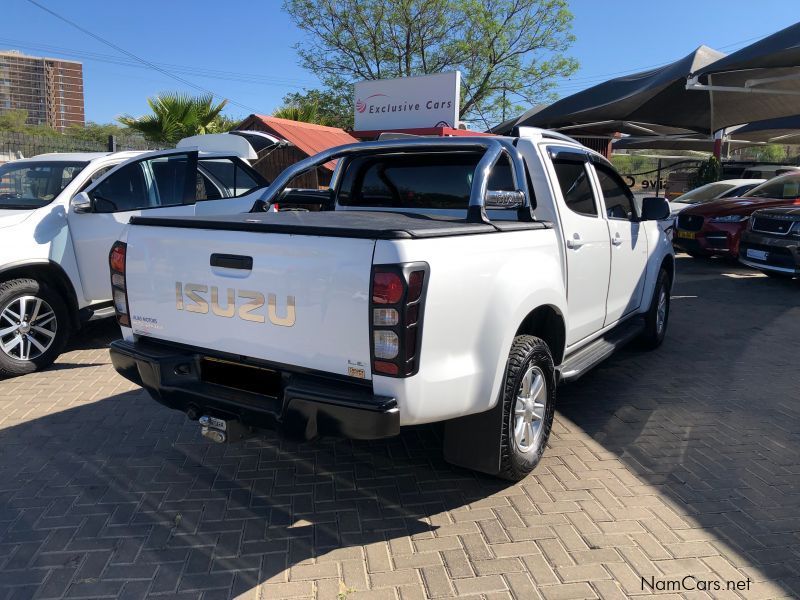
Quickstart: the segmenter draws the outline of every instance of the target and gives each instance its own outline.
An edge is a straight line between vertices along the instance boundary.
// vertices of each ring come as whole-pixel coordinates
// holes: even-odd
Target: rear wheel
[[[62,299],[45,284],[32,279],[16,279],[0,284],[0,376],[14,376],[32,372],[50,365],[56,359],[63,349],[69,334],[68,311]]]
[[[543,340],[529,335],[515,337],[508,359],[502,398],[503,414],[502,420],[500,476],[513,481],[519,481],[529,474],[539,462],[545,449],[553,423],[556,392],[554,363],[549,348]]]
[[[659,273],[650,306],[645,316],[645,328],[640,339],[647,349],[654,349],[662,343],[665,337],[669,318],[670,300],[670,276],[666,269],[662,268]]]

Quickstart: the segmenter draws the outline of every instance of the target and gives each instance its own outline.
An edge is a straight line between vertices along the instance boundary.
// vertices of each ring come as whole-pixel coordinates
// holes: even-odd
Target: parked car
[[[27,373],[51,364],[64,347],[70,334],[88,320],[113,315],[111,288],[108,279],[107,257],[110,248],[132,216],[145,214],[167,216],[247,212],[267,182],[231,150],[217,154],[193,149],[141,153],[131,152],[64,154],[48,154],[0,165],[0,350],[0,377]],[[245,155],[248,142],[239,136],[229,136]]]
[[[662,343],[667,329],[674,265],[673,248],[656,222],[669,212],[664,198],[645,200],[640,214],[628,187],[607,160],[561,134],[521,127],[521,138],[464,137],[363,142],[326,151],[287,169],[264,193],[265,209],[277,200],[292,179],[331,160],[339,160],[329,196],[333,210],[183,218],[134,217],[110,255],[115,307],[124,338],[111,344],[111,358],[117,371],[146,390],[159,402],[200,421],[204,436],[216,442],[238,440],[253,428],[280,426],[311,439],[321,433],[368,440],[396,435],[403,426],[444,421],[444,456],[453,463],[516,480],[530,472],[542,456],[553,420],[557,381],[574,380],[634,337],[652,349]]]
[[[716,199],[745,196],[751,190],[758,185],[766,181],[765,179],[731,179],[706,184],[683,194],[670,202],[671,215],[675,216],[680,212],[689,206],[711,201]]]
[[[752,215],[740,243],[740,262],[774,277],[789,278],[800,276],[800,208],[773,208],[756,210]]]
[[[725,255],[738,258],[740,237],[746,226],[750,215],[757,209],[791,205],[800,205],[800,172],[784,175],[774,178],[752,189],[745,197],[716,200],[687,208],[678,214],[675,234],[673,244],[693,256]]]
[[[800,174],[800,166],[791,165],[758,164],[745,168],[741,175],[742,178],[760,178],[769,179],[786,174]]]

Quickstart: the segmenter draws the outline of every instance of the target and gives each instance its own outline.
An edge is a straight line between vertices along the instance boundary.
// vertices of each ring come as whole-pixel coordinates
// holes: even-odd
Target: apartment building
[[[74,61],[60,59],[28,56],[14,50],[0,51],[0,113],[15,109],[24,109],[28,111],[28,124],[39,125],[48,125],[60,131],[72,124],[84,125],[84,101],[82,63]]]

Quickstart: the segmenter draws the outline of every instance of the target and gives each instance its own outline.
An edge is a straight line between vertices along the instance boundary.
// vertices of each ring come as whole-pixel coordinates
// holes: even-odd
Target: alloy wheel
[[[55,312],[49,304],[44,300],[35,296],[27,295],[12,300],[0,310],[0,349],[8,356],[13,359],[23,361],[35,360],[44,354],[52,345],[55,340],[58,326]]]
[[[544,427],[544,418],[546,413],[548,393],[546,380],[543,371],[537,366],[532,365],[527,370],[522,378],[518,391],[514,409],[514,441],[521,452],[526,453],[538,448],[541,440]]]

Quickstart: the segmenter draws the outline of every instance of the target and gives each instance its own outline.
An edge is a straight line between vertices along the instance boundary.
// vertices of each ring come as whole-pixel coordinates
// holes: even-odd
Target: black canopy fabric
[[[690,96],[686,88],[686,77],[721,58],[725,55],[704,45],[693,52],[679,60],[662,67],[610,80],[560,100],[540,110],[530,111],[518,119],[512,126],[531,126],[556,129],[577,125],[595,124],[605,122],[630,123],[645,126],[652,124],[663,127],[709,132],[709,97],[698,94]],[[619,129],[607,129],[610,133]]]
[[[780,31],[714,62],[692,71],[687,86],[689,92],[710,97],[713,109],[708,117],[714,130],[739,124],[785,116],[800,114],[800,23],[796,23]]]

